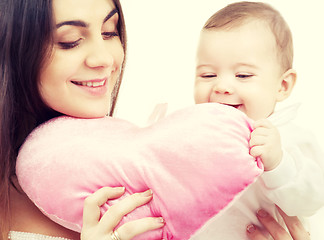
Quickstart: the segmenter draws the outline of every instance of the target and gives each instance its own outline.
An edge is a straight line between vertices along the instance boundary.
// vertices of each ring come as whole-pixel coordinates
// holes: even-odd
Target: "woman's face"
[[[39,88],[40,93],[45,103],[53,109],[64,114],[76,117],[89,118],[104,117],[108,112],[110,107],[111,95],[120,73],[120,69],[124,58],[124,53],[118,33],[117,25],[118,21],[118,13],[112,0],[53,0],[53,8],[56,27],[54,35],[54,47],[50,58],[46,59],[40,75]]]

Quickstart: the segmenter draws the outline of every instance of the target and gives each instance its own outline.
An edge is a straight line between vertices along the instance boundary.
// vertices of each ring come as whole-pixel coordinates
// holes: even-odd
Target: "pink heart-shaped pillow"
[[[107,117],[98,119],[79,119],[68,117],[56,118],[40,126],[32,132],[23,145],[18,156],[16,169],[20,185],[30,198],[46,215],[59,224],[76,231],[80,231],[82,224],[83,201],[89,195],[103,186],[125,186],[127,194],[152,189],[155,195],[150,203],[135,210],[124,218],[121,223],[148,216],[163,216],[166,222],[165,228],[143,234],[139,239],[187,239],[195,233],[208,221],[229,205],[245,188],[255,181],[262,171],[262,164],[249,154],[249,139],[252,128],[251,121],[245,114],[234,108],[214,103],[196,105],[176,112],[149,127],[140,128],[124,120]],[[113,201],[108,201],[102,208],[103,212]]]

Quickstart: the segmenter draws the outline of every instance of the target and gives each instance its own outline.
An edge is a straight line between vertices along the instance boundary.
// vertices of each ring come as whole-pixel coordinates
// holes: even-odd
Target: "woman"
[[[44,236],[31,234],[32,233],[71,239],[80,239],[79,234],[68,230],[56,224],[44,216],[30,201],[20,188],[15,175],[15,163],[18,150],[26,137],[36,126],[54,117],[64,114],[83,118],[98,117],[108,114],[112,116],[117,99],[124,63],[126,47],[126,36],[122,10],[118,0],[79,0],[76,5],[74,0],[27,0],[23,1],[0,1],[0,69],[1,88],[0,97],[0,159],[1,163],[0,178],[0,239],[8,239],[8,233],[11,239],[23,238],[28,239],[44,239]],[[101,189],[86,199],[84,209],[84,222],[81,234],[81,239],[130,239],[144,232],[162,227],[164,223],[161,218],[146,218],[125,224],[115,229],[120,219],[135,208],[146,203],[152,199],[151,191],[135,194],[121,201],[110,208],[104,216],[100,217],[99,206],[110,198],[117,198],[123,194],[124,188],[107,188]]]
[[[79,117],[101,117],[108,114],[112,116],[115,106],[122,75],[126,48],[126,36],[122,10],[118,0],[82,0],[77,2],[70,0],[27,0],[25,1],[1,1],[0,25],[1,67],[0,120],[1,202],[0,225],[1,239],[8,239],[8,231],[29,232],[72,239],[81,239],[76,233],[63,228],[44,217],[19,188],[15,175],[15,163],[18,150],[27,135],[37,126],[47,120],[63,114]],[[104,188],[85,201],[84,224],[82,235],[83,239],[118,238],[117,233],[111,235],[120,218],[136,207],[149,201],[153,197],[150,192],[134,195],[113,206],[99,222],[97,213],[93,213],[101,203],[110,198],[120,197],[123,193],[123,189]],[[146,231],[162,227],[164,222],[158,218],[148,218],[125,224],[118,229],[119,238],[130,239],[134,236]],[[17,232],[11,232],[13,240]]]

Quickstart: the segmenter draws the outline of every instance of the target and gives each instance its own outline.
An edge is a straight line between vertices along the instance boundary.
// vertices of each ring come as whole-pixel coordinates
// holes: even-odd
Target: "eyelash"
[[[236,74],[235,77],[242,79],[246,79],[254,76],[252,75],[254,74]],[[217,77],[217,74],[206,74],[208,75],[203,75],[202,78],[209,79],[209,78],[213,78]]]
[[[77,40],[72,42],[60,42],[58,43],[62,49],[70,49],[78,46],[81,40],[82,40],[81,38]]]
[[[202,78],[208,78],[206,79],[210,78],[213,78],[218,76],[215,74],[205,74],[207,75],[203,75]]]
[[[79,46],[80,43],[82,39],[83,38],[79,38],[78,40],[71,42],[58,42],[59,46],[63,49],[65,50],[74,48],[78,46]],[[119,36],[118,32],[103,32],[102,35],[104,40],[108,40],[114,37]]]
[[[105,37],[104,40],[107,40],[117,36],[119,36],[118,32],[103,32],[102,35],[103,36]]]
[[[249,78],[253,76],[252,74],[237,74],[236,76],[237,78],[241,78],[244,79]]]

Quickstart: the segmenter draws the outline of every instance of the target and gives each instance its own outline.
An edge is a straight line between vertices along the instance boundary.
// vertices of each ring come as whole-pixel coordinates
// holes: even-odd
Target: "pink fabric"
[[[22,147],[17,160],[17,175],[21,186],[35,204],[49,217],[60,224],[75,231],[80,231],[82,224],[82,212],[84,199],[95,191],[104,186],[126,186],[127,194],[152,189],[154,198],[148,205],[138,208],[124,218],[121,223],[147,216],[163,216],[166,222],[165,228],[146,233],[137,239],[188,239],[208,221],[229,205],[235,198],[261,174],[263,168],[261,163],[249,155],[248,142],[252,128],[250,120],[241,112],[231,107],[213,103],[196,105],[176,112],[149,127],[140,128],[127,121],[108,117],[97,119],[77,119],[69,117],[61,117],[45,123],[32,132]],[[101,208],[104,212],[114,201],[109,201]]]

